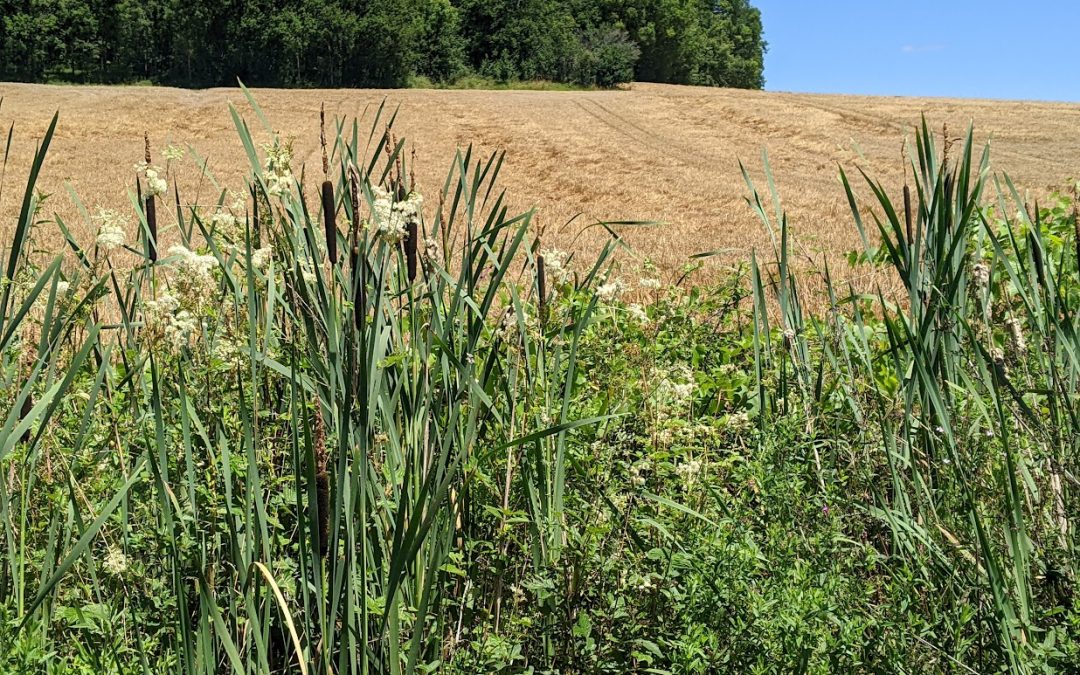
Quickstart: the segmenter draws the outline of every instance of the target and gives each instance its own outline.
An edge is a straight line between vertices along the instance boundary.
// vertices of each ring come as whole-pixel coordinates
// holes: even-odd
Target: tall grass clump
[[[1075,541],[1078,512],[1076,472],[1080,362],[1078,348],[1076,215],[1062,196],[1054,209],[1030,208],[1007,177],[994,178],[989,171],[989,145],[978,155],[970,132],[952,158],[948,141],[940,151],[925,121],[916,133],[913,158],[897,204],[889,188],[862,174],[874,202],[864,210],[845,171],[840,173],[864,249],[851,257],[858,264],[893,271],[902,294],[866,293],[835,282],[826,266],[820,274],[830,302],[823,317],[812,316],[800,295],[801,281],[791,267],[788,224],[769,176],[773,214],[755,190],[751,204],[777,241],[773,265],[753,263],[754,343],[762,428],[792,414],[805,426],[800,433],[812,447],[812,470],[824,493],[833,485],[862,491],[866,530],[894,574],[900,571],[930,591],[920,616],[927,628],[918,638],[944,670],[1034,672],[1075,663],[1076,616],[1069,617],[1077,571]]]

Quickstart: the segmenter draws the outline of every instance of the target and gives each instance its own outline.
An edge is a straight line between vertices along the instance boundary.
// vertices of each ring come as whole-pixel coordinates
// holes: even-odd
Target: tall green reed
[[[862,174],[874,200],[872,232],[846,172],[840,175],[864,249],[859,257],[867,264],[894,271],[904,296],[873,295],[835,283],[826,264],[821,273],[829,305],[824,319],[808,321],[799,296],[800,279],[791,270],[787,221],[766,163],[773,215],[747,175],[753,208],[774,236],[774,261],[766,267],[754,258],[751,275],[755,320],[754,338],[762,425],[796,401],[812,435],[839,411],[858,433],[847,444],[875,449],[881,454],[847,457],[833,451],[834,465],[814,450],[815,472],[823,489],[845,472],[845,464],[868,462],[883,469],[867,513],[880,521],[888,535],[880,548],[917,569],[931,588],[950,589],[948,602],[973,605],[978,624],[977,648],[997,654],[992,660],[1018,673],[1039,670],[1053,652],[1052,617],[1038,608],[1034,597],[1057,579],[1075,579],[1075,481],[1065,477],[1075,470],[1077,377],[1076,258],[1073,250],[1043,226],[1038,208],[1030,210],[1007,177],[997,181],[997,204],[987,204],[983,195],[989,179],[989,146],[977,157],[970,130],[956,156],[939,152],[925,119],[915,135],[915,156],[909,169],[915,185],[904,185],[899,209],[885,186]],[[962,653],[942,635],[936,647],[957,663],[984,658]]]

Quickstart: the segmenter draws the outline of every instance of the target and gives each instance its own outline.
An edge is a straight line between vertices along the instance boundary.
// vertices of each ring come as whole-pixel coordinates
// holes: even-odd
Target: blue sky
[[[750,0],[762,11],[765,33],[769,46],[765,67],[766,89],[777,91],[1080,101],[1080,0],[936,0]]]

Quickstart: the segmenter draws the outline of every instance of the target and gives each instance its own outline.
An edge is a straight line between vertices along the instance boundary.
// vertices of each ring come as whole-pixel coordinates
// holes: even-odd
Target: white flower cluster
[[[241,239],[242,227],[238,218],[229,211],[225,210],[220,210],[211,217],[211,223],[213,228],[216,233],[230,243],[236,243]]]
[[[95,218],[98,222],[98,230],[96,240],[97,245],[107,252],[124,245],[126,237],[125,233],[126,223],[123,217],[116,211],[99,207]]]
[[[168,189],[167,182],[163,176],[160,168],[141,162],[135,166],[136,173],[143,174],[146,180],[146,190],[144,196],[148,197],[164,195]]]
[[[431,263],[438,262],[441,258],[441,248],[439,242],[433,238],[425,238],[424,255],[427,261]]]
[[[369,226],[376,236],[391,244],[395,244],[401,241],[408,233],[408,225],[419,222],[423,199],[419,193],[410,192],[404,200],[395,200],[393,194],[379,186],[373,186],[372,192],[375,199],[372,206],[373,220]]]
[[[630,473],[631,483],[636,486],[643,486],[646,482],[647,478],[646,474],[650,471],[652,467],[651,463],[647,458],[633,464],[630,468]]]
[[[727,420],[729,428],[730,428],[736,432],[742,432],[750,429],[752,425],[752,421],[748,412],[744,410],[728,415]]]
[[[701,470],[702,466],[701,462],[697,460],[689,460],[689,461],[681,463],[676,467],[676,472],[686,484],[693,484]]]
[[[667,413],[685,410],[692,400],[696,387],[692,371],[687,366],[680,366],[672,371],[665,373],[661,373],[662,378],[654,393],[656,403],[658,410]]]
[[[981,262],[974,265],[972,271],[972,276],[975,287],[977,291],[983,291],[989,286],[990,276],[990,268],[984,263]]]
[[[125,573],[128,567],[128,561],[127,557],[122,551],[116,550],[110,550],[106,556],[103,565],[104,569],[111,575],[115,577],[120,577]]]
[[[215,282],[213,272],[218,265],[217,259],[212,255],[200,255],[181,245],[177,245],[170,248],[168,252],[171,262],[179,273],[175,276],[176,287],[188,306],[197,307],[207,301]]]
[[[273,249],[268,245],[261,248],[253,250],[251,256],[251,265],[256,269],[265,272],[273,256]]]
[[[176,258],[175,262],[178,269],[186,275],[203,280],[212,280],[212,272],[218,265],[217,258],[211,254],[200,255],[181,245],[175,245],[168,250],[169,255]]]
[[[1005,320],[1005,325],[1008,349],[1013,359],[1021,359],[1027,350],[1027,345],[1020,320],[1014,317]]]
[[[266,156],[264,167],[267,191],[270,196],[286,196],[290,194],[293,180],[291,169],[292,153],[291,142],[282,143],[280,138],[276,137],[272,143],[264,144],[262,148]]]
[[[653,278],[645,278],[640,280],[640,285],[643,289],[650,290],[657,290],[661,288],[661,283],[659,279]]]
[[[542,251],[541,254],[544,260],[546,273],[559,284],[566,283],[569,279],[572,271],[570,267],[568,254],[558,249],[553,248]]]
[[[235,370],[244,365],[245,361],[244,357],[245,353],[243,345],[225,336],[220,336],[215,342],[214,346],[211,353],[213,358],[220,362],[221,367],[228,370]]]
[[[625,284],[619,279],[614,280],[603,284],[598,287],[596,291],[597,296],[602,300],[607,301],[614,301],[625,289]]]
[[[634,303],[627,306],[626,308],[630,316],[635,320],[643,327],[650,325],[651,321],[645,309],[640,304]]]
[[[166,346],[172,351],[178,350],[187,344],[189,335],[194,332],[197,326],[195,318],[190,311],[180,309],[180,302],[176,297],[166,294],[155,300],[150,300],[143,303],[144,324],[148,340],[152,343],[163,340]]]

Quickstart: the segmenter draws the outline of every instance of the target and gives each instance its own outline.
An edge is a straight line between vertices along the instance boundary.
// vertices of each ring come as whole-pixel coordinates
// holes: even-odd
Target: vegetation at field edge
[[[758,672],[1033,672],[1068,670],[1080,665],[1080,613],[1075,606],[1080,382],[1080,232],[1074,196],[1029,206],[971,141],[938,147],[926,122],[918,129],[902,198],[864,174],[876,203],[859,204],[849,175],[841,175],[863,245],[849,264],[895,274],[903,296],[865,295],[833,283],[829,267],[817,271],[830,295],[825,311],[810,313],[801,301],[807,277],[793,266],[787,218],[766,162],[767,189],[760,193],[746,174],[750,206],[774,243],[717,285],[692,285],[696,260],[671,278],[625,254],[621,232],[633,223],[595,223],[610,238],[596,260],[551,248],[529,213],[511,216],[496,182],[504,158],[459,153],[441,190],[422,196],[414,189],[413,166],[385,108],[366,120],[326,122],[321,170],[294,171],[292,151],[251,100],[261,132],[232,110],[251,173],[245,189],[185,210],[168,173],[176,148],[158,166],[148,138],[126,212],[83,209],[97,228],[94,241],[79,241],[63,219],[45,217],[36,183],[58,123],[54,117],[30,169],[0,298],[0,670],[15,672],[351,673]],[[37,239],[60,232],[68,250],[43,256]],[[321,199],[308,203],[303,183],[315,180]],[[159,251],[166,232],[182,243]]]

